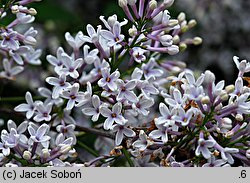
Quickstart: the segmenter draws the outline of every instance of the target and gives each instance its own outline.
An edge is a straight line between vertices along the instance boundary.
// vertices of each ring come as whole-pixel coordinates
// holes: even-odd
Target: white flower
[[[25,69],[21,66],[17,66],[13,67],[12,68],[10,62],[6,59],[3,60],[3,65],[4,71],[0,72],[0,77],[6,78],[12,80],[16,77],[15,76],[22,72]]]
[[[45,143],[51,139],[52,138],[47,135],[45,134],[47,134],[49,130],[49,126],[47,124],[43,124],[37,129],[36,129],[31,125],[28,126],[28,131],[31,136],[30,138],[35,142],[38,142]]]
[[[107,130],[111,129],[112,126],[114,122],[115,122],[121,125],[125,124],[127,120],[122,116],[121,112],[122,108],[122,104],[119,102],[117,103],[112,107],[112,111],[105,106],[103,106],[100,108],[100,112],[103,116],[107,118],[104,123],[104,129]]]
[[[111,90],[113,91],[117,90],[117,82],[116,84],[117,79],[121,76],[120,75],[119,71],[116,71],[111,74],[110,75],[110,70],[111,69],[105,68],[101,71],[102,73],[102,78],[98,81],[98,85],[101,87],[105,87],[106,86]]]
[[[147,64],[142,64],[141,70],[142,69],[144,73],[144,77],[147,79],[149,79],[151,77],[155,79],[157,77],[158,77],[162,76],[163,72],[163,70],[159,69],[155,69],[155,66],[158,64],[156,63],[154,58],[151,58]]]
[[[117,96],[117,100],[120,101],[125,99],[133,103],[134,103],[138,102],[138,98],[137,97],[133,91],[130,91],[134,89],[136,85],[136,81],[132,80],[126,83],[126,84],[122,81],[124,80],[119,80],[117,83],[119,92]]]
[[[154,103],[154,100],[150,98],[146,98],[146,97],[142,95],[139,99],[140,100],[136,103],[133,103],[132,106],[133,109],[140,114],[145,115],[143,116],[147,116],[149,113],[149,111],[147,109],[151,107]]]
[[[53,55],[48,55],[46,58],[49,63],[54,66],[54,69],[57,74],[60,75],[62,74],[62,71],[61,71],[63,64],[62,60],[63,60],[62,54],[65,53],[63,49],[64,48],[59,47],[57,50],[57,57],[51,56]]]
[[[237,67],[240,72],[240,75],[243,75],[245,73],[250,72],[250,63],[245,60],[240,61],[242,62],[239,61],[239,57],[235,56],[233,57],[234,63],[235,63]]]
[[[65,34],[65,38],[68,43],[74,50],[78,50],[85,42],[83,33],[80,31],[79,31],[75,37],[74,39],[69,32],[66,32]]]
[[[62,58],[63,68],[61,70],[66,76],[68,75],[73,78],[75,79],[79,77],[79,74],[77,70],[83,63],[83,59],[81,58],[80,58],[76,60],[75,60],[71,57],[66,54],[67,53],[62,53]]]
[[[56,129],[58,132],[64,134],[62,135],[68,138],[71,137],[72,139],[72,143],[75,144],[76,144],[76,138],[74,130],[75,130],[75,125],[73,124],[71,124],[66,126],[64,125],[58,125],[56,128]]]
[[[33,102],[32,96],[30,92],[26,92],[25,98],[27,102],[27,104],[21,104],[14,108],[16,109],[13,110],[20,112],[26,112],[26,118],[29,119],[33,116],[36,109],[37,103],[38,102]]]
[[[55,86],[53,87],[52,98],[54,99],[58,98],[63,91],[67,89],[67,88],[71,86],[70,83],[66,82],[66,76],[67,75],[63,74],[58,78],[54,77],[50,77],[46,78],[46,82],[49,83],[49,84]]]
[[[122,42],[124,38],[124,35],[121,34],[121,26],[119,22],[115,22],[115,24],[114,24],[112,32],[110,31],[105,30],[101,30],[100,34],[107,40],[108,40],[107,46],[112,47],[116,45],[117,44]]]
[[[210,148],[214,146],[216,142],[212,140],[206,140],[203,138],[199,138],[198,143],[198,145],[195,152],[195,155],[198,156],[201,154],[202,154],[204,158],[208,159],[211,158],[211,154],[212,154],[209,150],[208,148]]]
[[[94,121],[94,122],[98,120],[100,113],[101,102],[99,97],[97,95],[93,95],[92,99],[92,103],[93,107],[87,107],[82,110],[83,113],[88,116],[92,116],[92,121]]]
[[[51,119],[51,117],[50,113],[52,109],[53,105],[52,103],[44,104],[46,103],[39,102],[36,106],[37,113],[35,117],[34,118],[35,121],[37,122],[46,121],[50,121]]]
[[[116,132],[116,136],[115,141],[116,146],[120,145],[124,137],[124,135],[128,137],[133,137],[137,134],[134,131],[124,125],[117,124],[113,126],[112,129],[112,130]]]
[[[67,107],[66,108],[67,110],[71,110],[76,104],[77,103],[79,103],[83,101],[84,99],[85,101],[85,94],[83,92],[79,92],[79,87],[80,87],[78,83],[73,84],[70,88],[69,86],[68,90],[62,92],[62,97],[66,99],[68,99]]]
[[[153,144],[154,143],[150,140],[149,140],[147,136],[143,130],[140,130],[139,137],[139,139],[135,141],[132,145],[140,151],[144,151],[147,147]]]
[[[92,64],[93,63],[100,58],[98,58],[98,53],[99,53],[98,49],[94,49],[89,52],[88,50],[91,48],[87,45],[85,45],[83,49],[84,51],[84,62],[88,64]]]
[[[50,103],[54,104],[58,106],[62,104],[63,102],[64,101],[60,98],[53,98],[52,96],[52,92],[48,89],[44,87],[40,87],[39,89],[38,87],[38,92],[39,92],[41,96],[46,97],[46,101],[45,99],[44,104],[48,104]]]
[[[133,58],[136,62],[140,63],[146,60],[146,56],[144,54],[148,51],[143,49],[142,49],[139,47],[134,47],[132,50],[132,54]]]

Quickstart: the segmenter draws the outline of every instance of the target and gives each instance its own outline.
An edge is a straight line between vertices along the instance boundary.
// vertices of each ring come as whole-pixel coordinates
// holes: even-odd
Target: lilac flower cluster
[[[1,134],[0,154],[2,166],[26,166],[31,164],[37,166],[110,166],[121,157],[125,158],[130,166],[168,166],[172,167],[197,166],[250,166],[250,128],[249,124],[250,104],[249,99],[250,91],[249,87],[244,85],[245,73],[250,72],[250,63],[245,60],[240,61],[238,57],[233,58],[239,72],[235,84],[226,86],[224,81],[216,82],[214,74],[208,70],[201,74],[197,74],[186,68],[185,63],[164,59],[164,54],[173,55],[184,49],[190,44],[198,45],[203,41],[198,37],[181,40],[181,35],[196,25],[195,20],[187,21],[184,14],[180,13],[177,19],[172,19],[167,9],[173,4],[174,0],[165,0],[160,3],[155,0],[118,0],[119,5],[128,18],[120,22],[116,14],[107,18],[101,15],[100,19],[104,26],[100,25],[96,28],[89,24],[86,28],[88,34],[84,35],[81,31],[74,36],[67,32],[64,37],[73,52],[67,53],[62,47],[58,48],[56,55],[48,55],[47,60],[54,70],[54,75],[44,79],[51,87],[47,88],[42,87],[37,90],[44,99],[34,101],[30,91],[25,94],[26,103],[16,106],[15,111],[23,113],[25,120],[18,126],[12,121],[8,120],[8,130],[3,130]],[[97,157],[80,164],[75,163],[77,154],[74,146],[83,148]],[[94,150],[84,144],[77,138],[88,132],[97,136]],[[123,26],[131,23],[128,38],[122,32]]]
[[[15,15],[15,19],[11,20],[13,21],[6,25],[0,24],[0,50],[1,58],[2,62],[0,68],[2,68],[0,73],[0,77],[13,80],[15,76],[22,72],[27,64],[38,65],[42,64],[39,58],[41,55],[41,49],[36,50],[35,48],[37,41],[35,37],[38,33],[33,27],[29,27],[24,31],[19,31],[20,27],[28,27],[24,26],[31,23],[35,20],[35,16],[37,13],[35,9],[26,7],[27,4],[40,0],[21,0],[16,2],[13,1],[0,8],[0,20],[2,23],[7,16],[8,18],[8,14],[12,14]]]

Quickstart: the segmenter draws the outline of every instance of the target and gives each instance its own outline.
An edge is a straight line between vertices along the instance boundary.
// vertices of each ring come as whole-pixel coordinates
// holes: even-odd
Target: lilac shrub
[[[84,35],[80,30],[75,36],[68,32],[64,36],[72,52],[65,52],[65,48],[59,47],[56,55],[47,55],[47,61],[54,69],[54,73],[45,79],[49,87],[39,87],[38,91],[42,97],[39,101],[34,99],[29,91],[25,96],[26,102],[15,107],[15,111],[22,113],[24,120],[18,127],[16,123],[10,119],[7,123],[8,130],[2,130],[0,147],[1,151],[0,160],[2,166],[112,166],[121,161],[122,166],[210,167],[227,166],[250,166],[250,128],[249,124],[250,104],[249,100],[250,88],[242,82],[248,79],[244,74],[250,71],[250,63],[235,56],[233,59],[239,71],[238,77],[234,84],[226,86],[224,81],[217,82],[214,74],[208,70],[201,74],[197,74],[186,68],[186,63],[171,60],[171,55],[177,54],[189,45],[199,45],[202,41],[200,37],[190,38],[182,38],[184,34],[196,25],[196,20],[187,21],[184,13],[180,13],[176,19],[172,18],[168,9],[175,0],[165,0],[161,2],[154,0],[118,0],[119,5],[125,13],[127,19],[122,20],[115,15],[109,17],[99,16],[102,24],[94,27],[88,23],[86,29],[88,34]],[[26,53],[20,53],[19,49],[24,47],[31,51],[30,46],[22,46],[28,43],[26,39],[21,40],[19,34],[13,31],[12,26],[25,21],[20,21],[18,17],[25,17],[26,23],[33,21],[33,16],[27,13],[31,10],[22,6],[33,1],[23,0],[14,4],[9,8],[17,14],[17,19],[1,32],[1,53],[6,54],[14,51],[19,59],[25,58]],[[93,148],[81,142],[80,137],[87,133],[92,134],[97,137]],[[11,54],[2,60],[5,67],[14,63],[15,58]],[[84,149],[96,157],[88,157],[85,161],[79,156],[89,156],[80,149]],[[123,31],[125,25],[131,26],[127,33]],[[29,40],[36,40],[31,33]],[[6,13],[1,9],[2,15]]]

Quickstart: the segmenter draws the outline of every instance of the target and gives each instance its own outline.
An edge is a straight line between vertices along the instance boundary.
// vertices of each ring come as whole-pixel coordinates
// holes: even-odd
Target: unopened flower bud
[[[234,132],[232,131],[228,131],[227,133],[226,131],[225,137],[227,138],[231,138],[234,134]]]
[[[151,0],[149,3],[149,8],[152,10],[156,9],[158,5],[156,0]]]
[[[238,121],[243,121],[243,117],[242,114],[236,114],[235,119]]]
[[[196,45],[200,45],[202,42],[203,41],[202,38],[198,37],[195,37],[193,40],[193,44]]]
[[[224,90],[222,90],[220,94],[220,97],[222,101],[224,101],[228,100],[229,97],[226,91]]]
[[[176,34],[173,38],[173,44],[178,44],[180,41],[180,37],[177,35]]]
[[[182,21],[186,20],[186,16],[184,12],[181,12],[178,16],[177,18],[179,22],[184,22]]]
[[[134,27],[133,27],[128,30],[130,31],[128,31],[130,36],[133,37],[137,35],[137,29]]]
[[[127,0],[119,0],[118,3],[121,8],[122,8],[126,7],[128,3]]]
[[[196,20],[193,19],[189,21],[188,24],[189,29],[190,29],[196,26],[197,24]]]
[[[15,14],[19,12],[19,8],[18,5],[13,5],[11,8],[12,13]]]
[[[36,39],[31,36],[28,36],[24,38],[24,43],[27,44],[32,45],[36,45],[37,42]]]
[[[209,104],[210,102],[210,98],[208,96],[204,96],[203,98],[202,96],[201,103],[204,104]]]
[[[180,43],[179,45],[180,51],[185,51],[187,48],[187,44],[185,43]]]
[[[138,0],[127,0],[129,5],[135,5],[137,1]]]
[[[229,85],[225,87],[225,89],[228,94],[231,93],[235,90],[235,86],[233,85]]]
[[[71,150],[71,146],[69,145],[65,145],[61,147],[60,152],[60,153],[65,154],[66,154]]]
[[[34,8],[30,8],[29,11],[30,15],[34,16],[35,14],[36,16],[37,12]]]
[[[250,150],[249,148],[246,152],[246,156],[249,160],[250,158]]]
[[[207,70],[205,72],[205,80],[204,78],[205,83],[213,83],[215,80],[215,76],[211,71]]]
[[[224,117],[226,118],[223,118],[221,122],[222,122],[222,128],[224,128],[230,130],[232,127],[232,120],[230,118]]]
[[[163,4],[166,8],[171,6],[174,2],[174,0],[164,0]]]
[[[26,160],[30,160],[32,155],[30,151],[24,151],[23,154],[23,158]]]
[[[184,33],[188,31],[188,26],[186,25],[182,25],[181,28],[181,32]]]
[[[168,53],[170,55],[174,55],[178,53],[179,51],[179,47],[177,45],[173,45],[169,47],[168,48],[167,54]]]
[[[177,25],[178,25],[179,22],[177,22],[179,21],[175,19],[171,19],[170,21],[169,19],[168,26],[173,27]]]
[[[42,149],[42,157],[46,159],[47,158],[50,156],[49,150],[47,149]]]

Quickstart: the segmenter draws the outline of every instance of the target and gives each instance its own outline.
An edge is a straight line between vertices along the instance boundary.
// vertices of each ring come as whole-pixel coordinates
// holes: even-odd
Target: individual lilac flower
[[[110,90],[114,91],[117,90],[117,84],[116,82],[117,80],[120,76],[120,72],[118,71],[116,71],[111,74],[110,73],[110,69],[106,68],[105,67],[102,71],[102,78],[98,81],[98,85],[101,87],[107,86]]]
[[[87,103],[91,100],[93,94],[92,87],[91,83],[89,82],[87,82],[87,89],[84,93],[84,100],[80,101],[79,103],[74,106],[78,107],[82,107],[81,106],[86,104]]]
[[[201,74],[199,78],[196,80],[194,76],[193,72],[189,71],[186,71],[185,74],[185,76],[189,85],[193,85],[197,87],[200,86],[201,86],[202,82],[203,83],[205,76],[204,74]]]
[[[56,137],[55,145],[59,147],[62,147],[66,145],[70,145],[70,147],[73,143],[73,139],[74,138],[70,137],[66,139],[65,140],[65,136],[61,133]]]
[[[66,82],[66,76],[67,75],[63,74],[59,76],[59,78],[54,77],[50,77],[46,78],[46,82],[49,83],[49,84],[55,86],[53,87],[52,98],[54,99],[58,98],[63,91],[67,89],[67,88],[71,86],[70,83]]]
[[[151,107],[154,103],[154,100],[150,98],[149,99],[142,95],[143,96],[139,97],[139,101],[137,103],[133,103],[132,106],[133,109],[140,114],[145,115],[143,116],[147,116],[149,113],[149,111],[147,109]]]
[[[32,96],[30,92],[26,92],[25,98],[27,102],[27,104],[21,104],[14,108],[16,109],[13,110],[20,112],[26,112],[26,118],[29,119],[34,115],[35,109],[36,111],[37,102],[35,102],[33,101]]]
[[[23,58],[25,54],[27,54],[28,51],[29,53],[30,47],[26,46],[21,46],[16,50],[10,50],[9,53],[10,55],[17,64],[22,65],[24,64],[24,60]]]
[[[100,16],[100,20],[104,23],[105,27],[110,31],[112,31],[115,23],[119,21],[118,20],[117,15],[113,15],[109,17],[108,16],[107,22],[104,18],[104,16]],[[121,27],[127,24],[128,22],[128,20],[124,19],[124,21],[119,23]]]
[[[104,60],[101,61],[100,59],[96,59],[94,63],[94,68],[90,71],[90,75],[97,77],[97,76],[101,76],[102,75],[102,71],[104,68],[108,68],[106,69],[110,68],[110,66],[108,62]]]
[[[28,127],[28,131],[31,137],[30,138],[35,142],[39,142],[44,143],[50,140],[52,138],[47,135],[45,134],[47,134],[49,130],[49,126],[47,124],[43,124],[37,129],[36,130],[33,126],[29,125]]]
[[[19,139],[20,135],[17,133],[16,129],[12,128],[9,134],[6,130],[2,130],[1,135],[2,144],[0,141],[0,149],[1,149],[3,154],[5,155],[3,156],[8,156],[10,153],[10,148],[12,148],[16,147],[19,141]]]
[[[215,156],[211,156],[207,161],[208,162],[201,166],[204,167],[227,167],[229,166],[230,168],[230,165],[225,163],[227,162],[226,161],[222,159],[216,159]]]
[[[17,128],[17,126],[14,121],[10,120],[8,120],[7,125],[8,131],[10,132],[12,128],[16,130],[17,134],[20,135],[20,142],[24,143],[25,144],[28,140],[26,136],[27,135],[22,134],[27,130],[28,124],[28,122],[26,121],[22,122]]]
[[[142,69],[144,73],[144,77],[147,79],[150,79],[148,78],[153,77],[155,79],[157,77],[158,77],[162,76],[163,72],[163,70],[159,69],[155,69],[156,64],[157,65],[154,58],[151,58],[147,64],[143,64],[141,68]]]
[[[76,138],[74,130],[75,130],[75,125],[73,124],[71,124],[66,126],[64,125],[58,125],[56,128],[56,129],[58,132],[63,134],[63,136],[65,136],[67,138],[71,137],[72,139],[73,137],[72,142],[74,144],[76,144]]]
[[[233,60],[237,67],[239,71],[239,77],[242,77],[244,73],[250,72],[250,63],[245,60],[240,61],[242,62],[239,61],[239,57],[235,56],[234,55]]]
[[[117,124],[113,126],[112,129],[115,133],[116,131],[115,144],[116,146],[120,145],[124,137],[124,136],[129,137],[134,137],[136,134],[133,130],[127,127],[126,127],[125,123],[124,125]]]
[[[12,68],[10,62],[6,59],[3,60],[3,65],[4,71],[0,72],[0,77],[6,78],[11,80],[15,79],[15,76],[22,72],[25,69],[21,66],[17,66],[13,67]]]
[[[232,148],[227,147],[223,148],[223,150],[221,151],[221,155],[222,159],[226,161],[230,164],[234,164],[234,160],[231,154],[238,153],[239,151],[240,150],[236,148]]]
[[[177,111],[173,109],[171,111],[164,103],[160,103],[159,108],[159,109],[161,116],[155,119],[155,122],[159,124],[170,123],[172,123],[169,121],[173,121],[173,116],[175,116]]]
[[[98,120],[100,113],[101,102],[99,97],[97,95],[93,95],[92,99],[92,103],[93,107],[87,107],[82,110],[83,113],[88,116],[92,116],[91,120],[95,122],[96,121]]]
[[[54,69],[57,74],[60,75],[62,74],[62,71],[61,70],[63,66],[63,62],[62,61],[63,59],[62,54],[65,53],[62,47],[59,47],[57,50],[57,57],[50,55],[49,54],[46,58],[49,63],[54,66]]]
[[[139,139],[137,140],[132,144],[133,146],[134,147],[140,151],[144,151],[148,146],[153,145],[153,142],[149,139],[148,138],[144,131],[142,130],[140,130],[139,137]]]
[[[160,138],[163,143],[166,143],[168,140],[168,125],[164,125],[163,123],[155,123],[155,124],[157,128],[157,130],[152,130],[154,131],[150,132],[149,137],[153,139],[158,139]]]
[[[30,45],[35,46],[37,42],[35,38],[33,38],[37,35],[38,31],[36,29],[35,31],[33,27],[31,27],[31,28],[27,30],[24,34],[24,38],[23,42],[27,45]]]
[[[184,126],[187,126],[189,123],[193,115],[196,114],[196,109],[191,107],[191,108],[186,111],[182,108],[178,108],[177,111],[178,111],[178,115],[174,116],[173,119],[177,122],[181,123],[183,127]]]
[[[91,48],[87,45],[85,45],[83,49],[84,51],[84,62],[88,64],[92,64],[93,63],[98,59],[99,59],[98,57],[98,53],[99,53],[98,49],[94,49],[89,52],[88,50]]]
[[[213,140],[206,140],[202,137],[200,137],[198,141],[198,145],[195,151],[195,155],[198,156],[201,154],[202,154],[204,158],[208,159],[211,158],[211,153],[208,148],[210,148],[214,147],[214,146],[216,142]]]
[[[17,18],[17,20],[20,22],[18,23],[25,24],[31,23],[35,20],[34,16],[32,16],[28,14],[22,13],[21,12],[16,14]]]
[[[201,100],[202,96],[203,98],[205,94],[204,91],[204,90],[202,86],[195,87],[194,85],[191,85],[186,88],[185,89],[185,93],[184,95],[191,100],[197,101]]]
[[[44,104],[46,103],[39,102],[36,106],[37,113],[35,117],[34,118],[35,121],[38,122],[45,121],[49,121],[51,120],[51,116],[50,114],[52,110],[53,105],[52,103]]]
[[[31,46],[28,53],[24,54],[24,58],[27,63],[34,65],[39,65],[41,64],[41,60],[39,59],[42,53],[42,50],[38,49],[39,50],[34,50]]]
[[[46,97],[46,100],[44,102],[45,105],[50,103],[54,104],[58,106],[62,104],[63,102],[64,101],[60,98],[52,98],[52,92],[48,89],[44,87],[40,87],[39,89],[38,87],[38,92],[39,92],[41,96]]]
[[[179,108],[184,105],[186,101],[186,97],[184,95],[183,97],[181,93],[177,88],[173,88],[173,99],[171,98],[165,98],[165,102],[170,106],[175,108]]]
[[[72,112],[69,110],[64,109],[62,115],[58,115],[53,122],[53,124],[51,125],[56,126],[60,124],[76,124],[76,123],[73,117],[71,117],[70,113]]]
[[[81,58],[80,58],[76,60],[75,60],[71,57],[66,54],[67,53],[62,53],[62,57],[63,67],[61,70],[61,71],[66,74],[64,75],[69,75],[71,77],[75,79],[79,77],[79,73],[78,73],[77,69],[80,68],[83,63],[83,59]]]
[[[3,48],[9,49],[12,50],[17,50],[19,47],[19,42],[17,40],[17,32],[13,31],[9,32],[5,32],[0,35],[4,38],[3,39],[0,46]]]
[[[138,81],[137,87],[141,90],[142,94],[147,98],[150,99],[150,95],[153,94],[151,95],[155,95],[159,94],[159,90],[154,86],[152,82],[148,82],[150,81],[150,79],[154,79],[152,78],[149,79],[149,81],[147,80],[142,81]]]
[[[85,94],[83,92],[79,92],[79,87],[80,87],[78,83],[73,84],[70,88],[69,86],[68,90],[62,92],[62,97],[66,99],[68,99],[67,107],[66,108],[67,110],[71,110],[76,104],[77,103],[79,103],[83,101],[84,99],[85,101]]]
[[[108,40],[107,46],[112,47],[122,42],[124,38],[124,35],[121,34],[121,26],[119,22],[115,22],[115,24],[114,24],[112,32],[106,30],[102,30],[100,33],[104,38]]]
[[[117,96],[117,100],[120,101],[125,99],[133,103],[134,103],[138,102],[138,98],[137,97],[133,91],[130,91],[134,89],[137,83],[135,82],[137,81],[132,80],[126,83],[126,84],[122,81],[124,80],[119,80],[117,83],[119,92]]]
[[[139,47],[134,47],[132,50],[132,55],[134,60],[138,63],[144,62],[146,60],[146,56],[144,54],[148,51],[143,49],[142,49]]]
[[[125,124],[127,120],[122,116],[121,112],[122,108],[122,104],[119,102],[115,104],[112,108],[112,110],[110,110],[107,106],[103,106],[100,108],[100,112],[103,116],[107,118],[104,123],[104,126],[103,126],[105,130],[107,130],[111,129],[112,126],[114,122],[115,122],[121,125]]]
[[[98,43],[99,41],[101,26],[98,26],[97,31],[96,31],[92,25],[88,24],[87,27],[87,32],[89,36],[88,38],[88,36],[84,36],[84,40],[85,42],[94,43]]]
[[[239,114],[250,114],[250,102],[248,100],[250,94],[248,93],[244,93],[246,94],[243,94],[239,96],[231,96],[229,100],[229,103],[233,103],[231,104],[237,106],[236,112]]]
[[[85,42],[84,40],[84,36],[82,32],[80,30],[75,37],[75,38],[71,36],[72,35],[68,32],[65,33],[65,38],[68,43],[74,50],[78,50]]]

